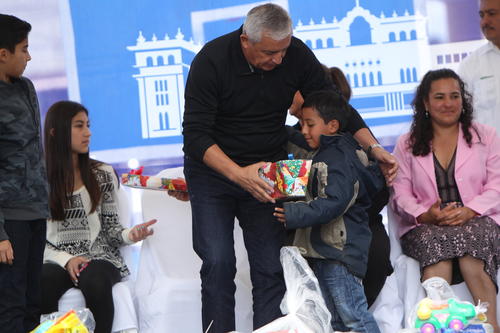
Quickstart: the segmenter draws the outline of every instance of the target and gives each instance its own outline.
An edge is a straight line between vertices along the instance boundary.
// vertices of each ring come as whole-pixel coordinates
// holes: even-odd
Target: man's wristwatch
[[[373,149],[379,147],[377,148],[381,148],[384,149],[382,145],[378,143],[377,143],[370,145],[367,150],[367,153],[370,157],[371,155],[371,153]]]

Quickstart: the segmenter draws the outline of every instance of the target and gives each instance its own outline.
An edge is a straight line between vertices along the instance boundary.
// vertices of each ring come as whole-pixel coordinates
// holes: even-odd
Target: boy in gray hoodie
[[[35,328],[39,324],[40,286],[40,279],[46,235],[46,219],[48,214],[47,199],[47,185],[40,131],[40,116],[36,93],[30,80],[21,76],[31,56],[28,51],[28,34],[31,29],[30,24],[13,16],[0,14],[0,328],[1,332],[24,333]]]

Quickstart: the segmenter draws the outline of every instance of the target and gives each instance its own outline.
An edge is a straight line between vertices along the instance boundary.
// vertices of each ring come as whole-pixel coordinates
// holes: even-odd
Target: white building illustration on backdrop
[[[355,6],[340,20],[335,17],[328,19],[323,18],[317,23],[311,19],[306,23],[299,21],[294,29],[294,35],[308,45],[323,64],[338,67],[344,72],[353,89],[352,105],[356,108],[371,127],[390,124],[408,122],[412,113],[410,103],[416,86],[422,75],[431,68],[447,66],[456,69],[460,60],[480,45],[483,41],[475,41],[429,46],[426,26],[427,18],[418,12],[411,16],[407,10],[402,16],[394,12],[387,15],[383,11],[376,16],[359,4],[359,0],[355,0]],[[136,66],[139,70],[139,74],[134,75],[138,83],[142,131],[143,138],[165,137],[181,135],[182,116],[184,109],[184,86],[191,61],[203,45],[185,40],[179,29],[175,39],[165,38],[160,40],[153,35],[152,40],[147,41],[140,32],[136,45],[126,47],[135,53]],[[196,12],[197,16],[203,16],[203,12]],[[448,51],[453,48],[458,49],[454,52]]]
[[[339,67],[345,74],[353,90],[353,98],[351,102],[366,119],[382,119],[385,123],[393,121],[401,122],[397,116],[408,116],[411,97],[421,72],[429,67],[429,49],[426,28],[426,18],[420,14],[410,15],[407,10],[401,17],[395,11],[388,17],[383,12],[376,16],[364,8],[356,1],[354,8],[347,13],[345,17],[338,21],[335,17],[327,22],[324,17],[318,24],[311,20],[306,24],[299,21],[295,29],[294,34],[308,45],[314,52],[319,60],[326,65]]]
[[[139,73],[132,76],[137,79],[140,104],[142,138],[149,138],[178,136],[182,135],[182,114],[184,110],[184,87],[190,64],[196,53],[202,48],[192,41],[184,41],[184,36],[179,29],[174,40],[167,35],[161,40],[155,36],[148,42],[140,31],[136,46],[127,46],[128,50],[135,52],[135,68],[139,68]]]

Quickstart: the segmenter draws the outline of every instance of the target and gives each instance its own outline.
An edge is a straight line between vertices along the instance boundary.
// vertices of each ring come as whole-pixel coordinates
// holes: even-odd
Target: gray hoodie
[[[4,220],[31,220],[44,218],[48,217],[48,193],[46,172],[44,161],[41,135],[40,130],[40,116],[36,93],[31,81],[23,77],[19,79],[13,79],[12,84],[0,80],[0,241],[9,239],[4,229]]]

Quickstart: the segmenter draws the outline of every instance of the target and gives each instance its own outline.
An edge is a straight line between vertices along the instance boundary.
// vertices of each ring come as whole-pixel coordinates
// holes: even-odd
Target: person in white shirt
[[[484,45],[469,55],[461,64],[458,70],[459,74],[466,84],[466,88],[473,96],[473,103],[476,121],[481,123],[490,125],[496,128],[498,134],[500,131],[500,0],[480,0],[480,8],[479,12],[481,29],[488,43]]]

